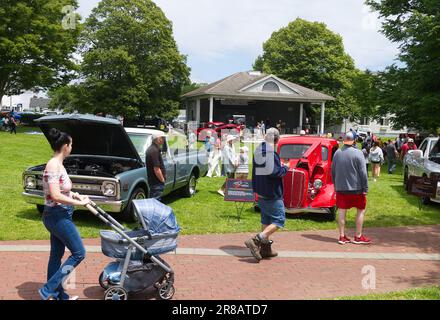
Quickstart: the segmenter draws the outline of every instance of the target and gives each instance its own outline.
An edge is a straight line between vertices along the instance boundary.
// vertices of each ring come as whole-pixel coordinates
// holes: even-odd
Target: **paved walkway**
[[[370,246],[358,246],[351,244],[341,246],[336,243],[337,231],[284,232],[276,234],[274,247],[279,251],[281,257],[256,263],[242,243],[253,234],[207,235],[199,236],[180,236],[178,252],[162,256],[174,268],[176,275],[176,299],[311,299],[379,293],[440,284],[440,226],[419,227],[387,228],[373,228],[365,230],[366,234],[373,239],[374,244]],[[39,299],[37,289],[44,283],[49,249],[49,241],[17,241],[15,242],[0,242],[0,299]],[[111,260],[100,253],[99,239],[85,239],[88,256],[75,272],[76,288],[68,291],[86,299],[102,299],[103,291],[97,283],[97,279],[103,268]],[[373,266],[376,276],[375,289],[365,289],[362,285],[365,281],[366,271],[371,272]],[[132,299],[156,299],[154,290],[147,290],[141,294],[131,295]]]

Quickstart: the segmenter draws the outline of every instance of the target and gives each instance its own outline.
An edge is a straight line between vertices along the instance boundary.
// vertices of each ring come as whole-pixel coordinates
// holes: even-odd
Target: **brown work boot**
[[[262,258],[260,251],[261,242],[256,235],[254,237],[247,240],[245,242],[246,248],[247,246],[250,250],[255,259],[259,262]]]
[[[273,251],[271,246],[273,242],[272,240],[261,244],[261,248],[260,253],[263,259],[266,258],[272,258],[278,256],[278,253],[274,251]]]

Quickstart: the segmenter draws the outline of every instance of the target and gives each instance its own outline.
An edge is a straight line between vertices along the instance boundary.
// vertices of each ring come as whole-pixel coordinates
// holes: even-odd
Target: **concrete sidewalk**
[[[340,245],[336,243],[337,231],[284,232],[276,234],[274,238],[274,248],[280,252],[280,257],[256,263],[242,242],[254,234],[237,234],[190,236],[180,236],[178,254],[167,254],[162,257],[174,268],[176,275],[176,293],[174,299],[314,299],[388,292],[438,284],[440,280],[440,226],[424,226],[422,227],[380,228],[365,229],[365,234],[373,239],[374,244],[370,246]],[[45,282],[49,247],[48,241],[9,241],[0,243],[0,273],[3,279],[0,283],[0,299],[39,299],[37,289]],[[68,291],[86,299],[102,299],[103,291],[99,286],[97,279],[103,268],[111,260],[100,253],[99,239],[84,239],[88,253],[86,260],[76,269],[76,288]],[[376,277],[375,289],[366,290],[362,285],[366,271],[374,270]],[[141,294],[129,296],[134,299],[156,299],[154,290],[147,290]],[[352,229],[347,235],[352,236]]]

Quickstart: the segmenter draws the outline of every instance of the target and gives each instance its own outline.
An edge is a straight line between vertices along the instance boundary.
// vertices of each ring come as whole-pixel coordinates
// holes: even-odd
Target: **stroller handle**
[[[89,205],[88,203],[85,207],[90,211],[97,217],[99,218],[112,228],[114,225],[124,231],[127,229],[117,221],[94,203],[92,200]],[[105,220],[101,219],[105,217]]]

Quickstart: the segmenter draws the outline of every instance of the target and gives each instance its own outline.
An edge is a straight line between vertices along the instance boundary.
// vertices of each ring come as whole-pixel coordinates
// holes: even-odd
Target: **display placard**
[[[411,194],[419,197],[434,198],[436,197],[436,194],[438,179],[434,179],[425,177],[410,176],[407,183],[408,183],[407,189],[409,194]]]
[[[255,202],[255,196],[253,190],[252,181],[250,180],[227,179],[224,201],[243,202]]]

